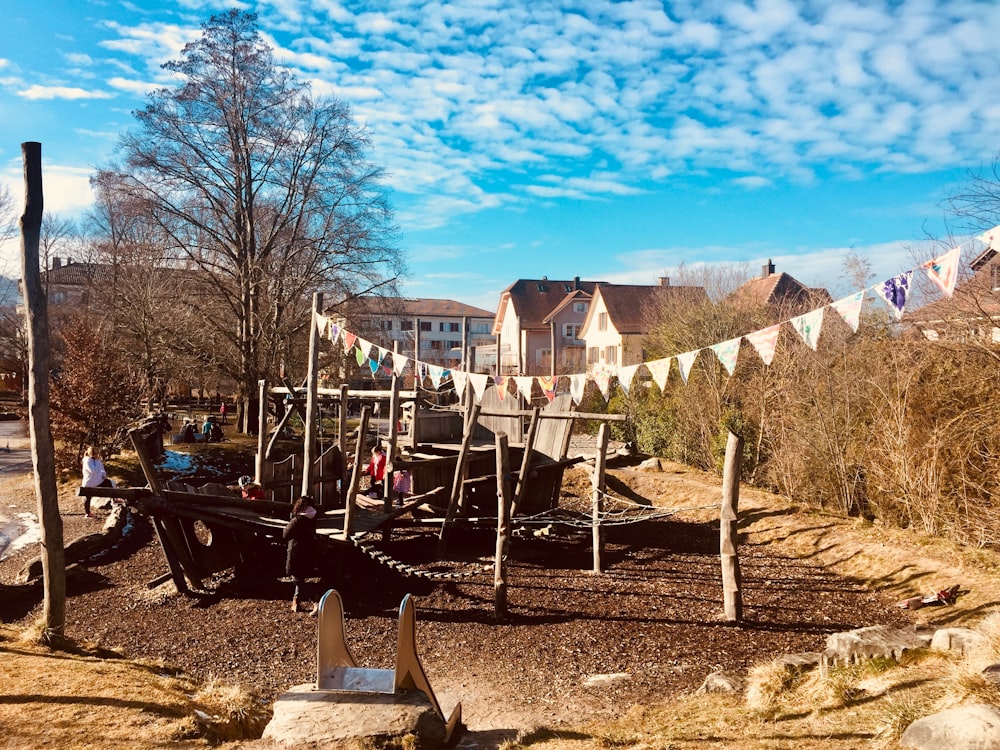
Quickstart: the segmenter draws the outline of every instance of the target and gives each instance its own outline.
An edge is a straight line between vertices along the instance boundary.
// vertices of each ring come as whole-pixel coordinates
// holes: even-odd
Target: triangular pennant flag
[[[382,367],[383,375],[390,376],[394,375],[394,371],[392,367],[385,365],[383,361]]]
[[[957,279],[960,256],[960,247],[956,247],[943,255],[924,263],[923,266],[929,277],[941,290],[946,296],[951,297],[954,291]]]
[[[468,377],[472,385],[475,396],[476,402],[477,403],[481,402],[486,389],[491,379],[488,375],[480,373],[470,373]]]
[[[377,346],[378,359],[378,363],[381,364],[389,354],[389,350],[379,346]]]
[[[592,377],[606,402],[609,398],[610,383],[612,372],[608,370],[600,370],[592,373]]]
[[[365,360],[369,358],[373,346],[370,342],[359,337],[356,342],[358,349],[356,354],[358,365],[364,364]]]
[[[823,320],[824,308],[819,308],[791,319],[790,322],[802,339],[812,350],[816,351]]]
[[[532,388],[534,381],[534,377],[526,376],[515,376],[513,379],[516,385],[518,391],[530,406],[532,399]]]
[[[501,402],[504,400],[508,393],[508,386],[509,376],[496,376],[494,379],[495,386],[497,390],[497,394]]]
[[[394,351],[392,359],[393,361],[393,374],[401,377],[410,359]]]
[[[741,337],[736,338],[715,344],[710,347],[724,367],[729,375],[732,375],[736,365],[741,341]]]
[[[588,379],[586,374],[573,374],[569,376],[570,378],[570,391],[573,402],[577,405],[581,403],[585,390],[586,384]]]
[[[360,345],[355,349],[355,355],[358,366],[363,365],[367,359],[367,356],[364,352]]]
[[[986,244],[989,249],[993,249],[994,242],[1000,244],[1000,225],[999,225],[978,236],[975,238]]]
[[[671,362],[671,357],[655,360],[645,363],[651,374],[654,381],[662,392],[665,390],[667,381],[669,374]]]
[[[329,318],[318,313],[316,313],[314,317],[318,332],[321,337],[326,334],[328,326],[330,322]]]
[[[343,332],[345,352],[349,352],[349,351],[354,345],[357,339],[356,335],[344,329]]]
[[[865,292],[861,291],[831,303],[830,307],[836,311],[850,327],[855,334],[858,331]]]
[[[694,350],[677,355],[678,366],[682,380],[686,386],[690,371],[693,364],[698,355],[701,350]]]
[[[428,376],[432,383],[435,390],[439,388],[445,372],[444,368],[436,365],[428,364],[426,365]]]
[[[555,399],[555,394],[558,381],[558,376],[537,376],[536,380],[543,394],[550,403]]]
[[[340,326],[336,324],[331,322],[328,329],[329,338],[331,342],[335,343],[339,340],[342,330]]]
[[[468,373],[458,370],[453,370],[451,374],[456,394],[457,394],[461,402],[464,398],[468,382]]]
[[[874,287],[875,291],[885,300],[892,310],[897,320],[901,320],[910,289],[912,269],[889,279]]]
[[[620,367],[618,371],[618,379],[619,385],[624,393],[627,395],[636,372],[641,365],[640,363],[635,365],[632,365]]]
[[[746,335],[747,340],[751,343],[765,365],[769,366],[772,362],[780,330],[781,324],[779,323]]]
[[[373,378],[377,374],[380,368],[380,363],[374,359],[369,359],[368,362]]]

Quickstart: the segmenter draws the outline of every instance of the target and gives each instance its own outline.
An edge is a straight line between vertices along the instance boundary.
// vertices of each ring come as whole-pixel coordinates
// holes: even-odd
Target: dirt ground
[[[717,509],[721,492],[718,478],[669,464],[660,473],[614,468],[608,480],[611,493],[672,514],[607,530],[603,574],[593,574],[590,529],[526,527],[512,542],[509,560],[509,613],[495,619],[492,562],[496,534],[486,529],[460,533],[445,564],[433,561],[437,537],[427,532],[397,532],[387,541],[374,540],[377,548],[413,566],[476,574],[446,582],[401,575],[352,548],[340,547],[325,554],[317,592],[336,587],[345,601],[349,644],[361,666],[390,668],[394,661],[398,604],[407,592],[416,598],[418,647],[423,665],[446,713],[460,700],[472,745],[487,746],[536,726],[564,726],[623,714],[634,704],[654,705],[695,690],[711,670],[742,670],[785,653],[821,650],[829,633],[882,623],[906,626],[925,621],[927,610],[910,613],[895,606],[902,595],[949,583],[962,571],[948,570],[927,551],[926,566],[885,560],[886,576],[873,578],[868,553],[894,550],[886,531],[859,530],[818,517],[802,516],[775,497],[745,488],[741,499],[743,620],[738,626],[723,622]],[[67,636],[119,650],[127,656],[163,661],[199,678],[215,678],[244,685],[269,703],[286,688],[315,679],[316,619],[290,610],[291,584],[281,581],[283,548],[265,549],[255,570],[219,575],[193,596],[178,596],[169,582],[151,589],[148,584],[166,571],[166,563],[146,521],[137,518],[133,532],[119,547],[86,563],[86,571],[69,585]],[[561,505],[585,511],[590,489],[588,474],[576,467],[567,474]],[[83,517],[71,489],[62,500],[67,541],[98,526]],[[30,598],[1,603],[3,622],[26,625],[39,615],[39,601]],[[27,550],[0,563],[0,582],[11,582],[28,557]],[[33,510],[33,498],[10,498],[10,504]]]

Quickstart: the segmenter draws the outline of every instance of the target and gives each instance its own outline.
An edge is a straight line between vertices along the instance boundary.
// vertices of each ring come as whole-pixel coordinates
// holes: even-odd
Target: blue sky
[[[848,293],[840,266],[848,250],[869,259],[879,279],[905,270],[933,252],[923,240],[948,233],[942,201],[965,184],[967,171],[987,165],[1000,153],[1000,72],[995,47],[1000,35],[1000,4],[989,1],[815,2],[565,2],[493,0],[363,3],[329,0],[274,0],[238,6],[258,12],[261,30],[281,61],[311,83],[314,93],[345,99],[373,136],[372,159],[387,170],[403,248],[412,274],[403,287],[412,296],[452,298],[493,310],[501,290],[518,277],[582,278],[624,283],[651,283],[683,266],[736,261],[757,270],[767,259],[804,282]],[[106,162],[149,90],[171,82],[160,66],[200,33],[200,23],[234,3],[211,0],[42,0],[8,3],[0,33],[0,179],[11,188],[21,211],[21,141],[42,141],[47,208],[60,216],[77,217],[89,201],[87,178],[94,166]]]

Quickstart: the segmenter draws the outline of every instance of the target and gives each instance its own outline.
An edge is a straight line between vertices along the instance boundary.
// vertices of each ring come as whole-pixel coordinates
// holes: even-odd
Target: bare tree
[[[255,394],[256,382],[276,364],[269,360],[280,340],[309,325],[307,298],[320,288],[332,302],[375,289],[392,291],[403,266],[401,254],[392,245],[391,215],[381,182],[382,172],[367,160],[368,138],[341,101],[314,101],[307,87],[273,61],[271,48],[260,39],[254,14],[235,10],[210,18],[200,39],[185,46],[181,59],[164,65],[181,83],[152,93],[148,106],[137,113],[138,127],[123,137],[120,148],[125,167],[116,176],[115,189],[140,202],[163,234],[163,246],[207,282],[212,294],[193,301],[212,300],[202,310],[205,325],[216,330],[214,346],[230,346],[243,408]]]

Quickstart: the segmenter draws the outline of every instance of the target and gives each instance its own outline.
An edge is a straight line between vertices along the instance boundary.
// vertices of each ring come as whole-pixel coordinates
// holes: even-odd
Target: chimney
[[[762,266],[762,278],[767,278],[775,272],[775,267],[771,259],[768,259],[768,262]]]
[[[573,286],[574,290],[579,290],[580,288],[580,277],[576,275],[573,279]]]
[[[659,279],[659,286],[664,287],[670,287],[670,278],[666,276],[660,276]]]
[[[62,266],[62,262],[60,257],[52,257],[51,267],[53,270],[58,269]]]

